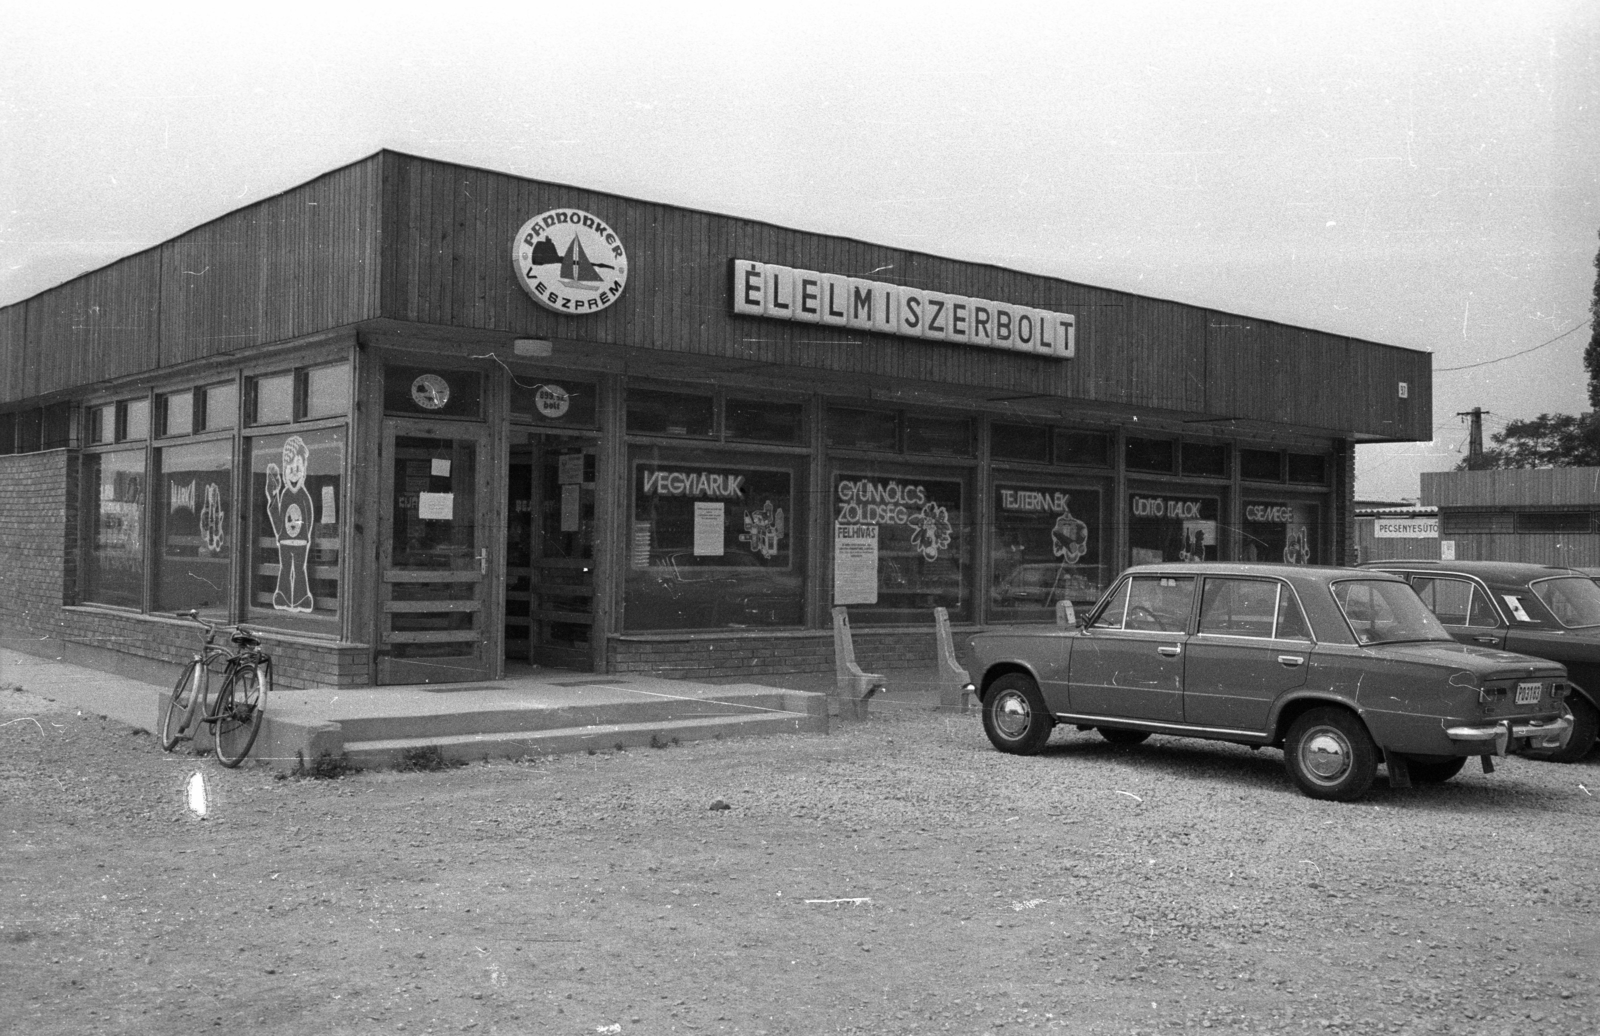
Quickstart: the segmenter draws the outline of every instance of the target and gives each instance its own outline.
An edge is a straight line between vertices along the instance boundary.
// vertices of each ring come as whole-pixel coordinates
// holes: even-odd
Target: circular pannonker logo
[[[570,397],[568,392],[559,385],[542,384],[535,393],[535,405],[540,414],[549,419],[557,419],[566,414],[570,407]]]
[[[592,215],[577,209],[554,209],[536,216],[523,225],[513,241],[512,259],[518,281],[535,301],[554,312],[572,314],[599,312],[614,303],[625,288],[628,273],[626,252],[615,230]]]
[[[415,379],[411,388],[412,396],[417,405],[428,410],[439,410],[447,404],[450,396],[450,387],[442,377],[432,373],[422,375]]]

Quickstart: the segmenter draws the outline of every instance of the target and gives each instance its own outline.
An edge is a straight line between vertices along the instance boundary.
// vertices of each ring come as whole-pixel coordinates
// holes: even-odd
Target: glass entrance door
[[[508,497],[507,536],[507,655],[545,666],[586,671],[594,669],[592,634],[595,601],[594,554],[596,445],[592,441],[561,436],[533,434],[527,448],[513,449]]]
[[[488,431],[478,426],[388,419],[384,429],[379,571],[377,682],[381,684],[455,682],[491,678],[500,632],[491,624],[488,593],[492,558],[488,533],[494,527],[486,511],[495,497],[486,479]]]

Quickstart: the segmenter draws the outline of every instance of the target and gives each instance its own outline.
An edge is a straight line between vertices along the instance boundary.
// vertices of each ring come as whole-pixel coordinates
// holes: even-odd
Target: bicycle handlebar
[[[215,622],[199,614],[198,609],[191,609],[186,611],[174,612],[175,617],[182,619],[189,619],[203,626],[206,631],[205,639],[207,644],[212,643],[220,630],[233,630],[235,639],[242,637],[259,643],[259,638],[245,628],[242,624],[231,626]]]

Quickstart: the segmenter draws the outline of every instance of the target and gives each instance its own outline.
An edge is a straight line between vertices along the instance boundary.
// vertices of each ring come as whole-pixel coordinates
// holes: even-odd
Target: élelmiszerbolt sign
[[[551,210],[536,216],[523,225],[513,240],[512,259],[518,282],[538,304],[558,313],[579,314],[599,312],[615,302],[626,286],[628,271],[626,252],[617,233],[604,222],[582,210],[564,208]]]
[[[1015,351],[1062,359],[1075,358],[1075,317],[1071,314],[915,288],[904,285],[737,259],[732,261],[732,309],[735,314],[849,328],[922,339]]]

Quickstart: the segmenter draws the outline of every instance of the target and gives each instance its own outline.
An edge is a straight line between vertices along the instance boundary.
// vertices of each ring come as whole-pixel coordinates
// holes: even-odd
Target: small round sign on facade
[[[548,419],[557,419],[565,415],[570,408],[570,397],[568,392],[559,385],[543,384],[537,389],[534,399],[535,406],[541,415]]]
[[[422,375],[415,379],[411,388],[413,400],[418,406],[428,410],[439,410],[448,403],[450,396],[450,386],[441,376],[432,373]]]
[[[552,311],[576,315],[601,311],[613,304],[627,285],[627,254],[616,231],[591,214],[575,209],[554,209],[536,216],[523,225],[513,241],[512,258],[518,281],[534,300]]]

